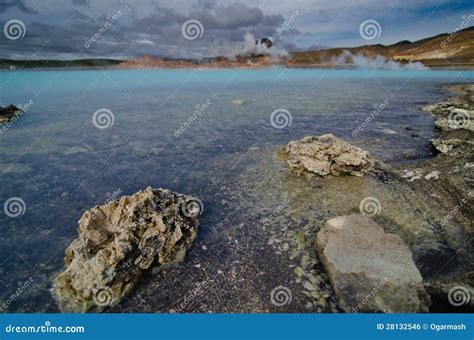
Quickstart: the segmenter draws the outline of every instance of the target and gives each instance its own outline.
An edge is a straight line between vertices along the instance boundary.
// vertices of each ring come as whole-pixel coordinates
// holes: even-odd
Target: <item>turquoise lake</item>
[[[0,301],[7,301],[24,282],[32,278],[32,288],[3,307],[8,312],[56,312],[56,305],[49,291],[52,276],[62,268],[65,249],[76,236],[77,223],[84,211],[96,205],[104,204],[112,197],[132,194],[148,186],[161,187],[201,198],[205,207],[197,241],[184,264],[159,272],[150,272],[131,295],[111,311],[166,312],[175,309],[182,296],[192,291],[196,282],[208,282],[210,286],[220,286],[198,302],[189,303],[183,311],[250,312],[267,310],[258,304],[271,288],[260,276],[285,277],[286,271],[272,272],[267,267],[279,261],[276,254],[267,248],[268,230],[257,228],[259,219],[268,215],[281,199],[282,190],[273,193],[271,185],[256,189],[258,185],[274,178],[282,184],[286,181],[284,166],[275,158],[276,151],[290,141],[309,135],[331,133],[369,151],[373,156],[386,162],[409,162],[433,156],[428,139],[435,137],[434,118],[420,107],[450,96],[443,89],[444,85],[474,81],[474,72],[446,71],[307,70],[277,68],[266,70],[64,70],[0,71],[0,107],[11,104],[25,106],[25,113],[9,126],[0,128],[0,171],[2,178],[0,189],[1,204],[11,197],[21,198],[25,204],[23,214],[12,218],[0,210]],[[285,312],[304,312],[307,301],[295,294],[296,305]],[[284,113],[286,120],[281,127],[271,119],[273,112]],[[338,311],[331,298],[319,311]],[[156,285],[156,277],[169,277],[168,284]],[[268,190],[267,201],[254,194],[260,190]],[[358,130],[371,114],[373,118]],[[330,206],[321,216],[331,213]],[[247,279],[254,277],[255,281],[250,285]],[[329,285],[322,279],[321,285]]]

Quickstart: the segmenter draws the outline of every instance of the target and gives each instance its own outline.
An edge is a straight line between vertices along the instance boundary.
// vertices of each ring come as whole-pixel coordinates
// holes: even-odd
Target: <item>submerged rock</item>
[[[10,105],[6,107],[0,107],[0,124],[2,124],[6,123],[22,112],[22,110],[13,105]]]
[[[181,261],[197,235],[198,229],[199,215],[202,209],[198,200],[186,195],[177,194],[165,189],[154,189],[150,188],[101,206],[97,206],[85,212],[79,222],[78,236],[66,250],[65,261],[65,270],[54,279],[52,291],[58,303],[60,310],[64,312],[85,312],[92,309],[98,310],[116,303],[133,288],[142,273],[153,265],[161,266]]]
[[[329,219],[318,235],[316,241],[316,247],[341,305],[347,312],[383,312],[400,313],[428,311],[428,297],[423,287],[421,275],[412,258],[412,254],[399,236],[385,232],[379,225],[370,218],[359,215],[350,215]]]
[[[235,99],[237,100],[233,100],[231,103],[235,105],[243,105],[247,102],[245,100],[241,99]]]
[[[317,174],[321,176],[347,174],[361,176],[373,168],[374,161],[368,152],[352,145],[338,138],[331,134],[326,134],[318,137],[314,136],[308,136],[298,141],[293,141],[289,142],[284,151],[287,164],[289,165],[291,171],[299,175],[304,172]]]

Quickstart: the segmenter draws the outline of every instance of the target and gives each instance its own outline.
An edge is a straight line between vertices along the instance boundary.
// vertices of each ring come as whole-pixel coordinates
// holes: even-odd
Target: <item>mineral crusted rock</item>
[[[414,170],[409,169],[405,169],[404,168],[403,173],[401,176],[402,178],[406,178],[409,182],[414,182],[412,181],[418,180],[422,178],[422,174],[420,170],[418,169],[412,169]]]
[[[435,122],[436,127],[441,130],[448,131],[463,129],[465,130],[474,131],[474,110],[469,110],[457,108],[453,108],[447,116],[438,118]]]
[[[10,105],[6,107],[0,107],[0,124],[2,124],[6,123],[11,120],[16,116],[22,112],[22,110],[13,105]]]
[[[472,107],[466,99],[467,94],[472,92],[473,90],[471,86],[464,86],[458,90],[458,96],[450,100],[428,105],[422,108],[424,111],[432,113],[438,117],[435,123],[437,128],[443,131],[463,130],[474,131],[474,111]]]
[[[197,235],[201,208],[192,197],[176,193],[163,189],[154,189],[150,188],[101,206],[96,206],[85,212],[79,222],[78,236],[66,250],[64,271],[54,278],[52,291],[62,312],[85,312],[91,310],[99,311],[106,307],[118,303],[122,297],[132,289],[143,272],[152,266],[161,266],[181,261]]]
[[[431,144],[440,152],[447,155],[457,157],[462,157],[471,156],[474,152],[474,142],[468,140],[464,140],[453,138],[451,139],[434,139],[430,140]]]
[[[346,174],[361,176],[373,168],[374,161],[368,152],[352,145],[338,138],[331,134],[326,134],[318,137],[314,136],[308,136],[298,141],[293,141],[289,142],[284,151],[287,164],[289,165],[291,171],[299,175],[305,172],[322,176]]]
[[[336,294],[342,307],[348,312],[375,312],[402,313],[427,311],[429,299],[423,287],[421,275],[412,258],[412,254],[399,236],[385,232],[379,225],[370,218],[357,214],[330,219],[319,232],[316,241],[316,246]]]
[[[435,179],[435,180],[439,179],[440,173],[439,171],[435,170],[432,171],[423,177],[427,180]]]

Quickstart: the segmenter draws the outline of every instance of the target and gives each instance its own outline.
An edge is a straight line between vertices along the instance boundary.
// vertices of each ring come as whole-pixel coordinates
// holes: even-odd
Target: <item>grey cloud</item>
[[[93,3],[86,0],[72,0],[69,5],[51,9],[51,3],[47,3],[50,7],[42,6],[39,14],[24,20],[27,27],[27,34],[22,40],[10,41],[0,40],[0,57],[22,54],[28,59],[38,51],[42,56],[50,58],[56,54],[87,57],[105,56],[126,58],[146,54],[176,57],[202,57],[232,49],[241,44],[243,47],[243,38],[246,32],[251,32],[257,37],[267,36],[273,33],[277,25],[284,21],[283,15],[266,15],[260,8],[238,2],[229,2],[225,4],[212,0],[195,0],[186,10],[173,6],[168,8],[163,1],[152,0],[146,2],[130,2],[130,7],[126,7],[127,1],[109,0],[105,3]],[[181,33],[181,27],[185,21],[191,19],[199,20],[204,28],[203,37],[195,41],[186,40]],[[84,48],[84,43],[100,30],[106,21],[105,14],[111,15],[119,10],[123,13],[118,21],[110,26],[90,48]],[[47,17],[53,13],[45,13],[49,9],[54,11],[54,24]],[[298,30],[292,29],[289,33],[296,34]],[[284,38],[280,43],[284,46]]]
[[[24,13],[33,14],[37,13],[37,11],[28,7],[22,0],[2,0],[0,3],[0,13],[4,13],[5,12],[9,9],[11,9],[15,8]]]
[[[35,56],[37,50],[45,59],[60,56],[102,57],[119,58],[139,57],[145,54],[175,57],[202,57],[221,54],[236,50],[243,45],[244,35],[248,32],[259,38],[271,36],[285,20],[285,16],[300,12],[296,22],[279,34],[275,42],[276,47],[288,50],[304,49],[313,46],[344,46],[361,44],[361,39],[358,31],[359,23],[372,16],[380,21],[383,28],[382,38],[377,43],[396,42],[382,40],[388,37],[393,41],[401,35],[400,22],[406,23],[406,31],[419,24],[417,8],[421,6],[413,3],[404,7],[404,11],[400,13],[375,0],[367,0],[353,5],[350,10],[344,11],[351,1],[317,0],[281,0],[277,1],[233,0],[188,0],[184,1],[162,0],[102,0],[98,1],[78,0],[0,0],[0,24],[13,18],[21,20],[26,24],[27,32],[24,38],[12,41],[4,38],[0,29],[0,57],[21,56],[25,59]],[[195,40],[186,40],[181,34],[181,28],[184,22],[190,19],[200,20],[204,28],[203,36]],[[452,29],[453,24],[441,14],[434,13],[426,23],[426,32],[439,33]],[[90,48],[84,48],[84,43],[100,30],[107,20],[106,16],[115,14],[119,10],[122,14],[118,20],[111,25]],[[424,32],[419,34],[430,35]]]

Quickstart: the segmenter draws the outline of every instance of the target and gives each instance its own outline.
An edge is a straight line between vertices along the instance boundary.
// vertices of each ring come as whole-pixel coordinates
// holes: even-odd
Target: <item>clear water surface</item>
[[[267,204],[252,191],[255,183],[249,184],[248,179],[256,164],[268,161],[283,174],[285,168],[275,158],[275,151],[289,141],[309,135],[332,133],[366,149],[379,159],[396,162],[430,157],[428,140],[433,137],[433,117],[421,111],[419,107],[447,96],[443,89],[446,84],[473,81],[474,72],[422,71],[301,70],[296,69],[245,70],[45,70],[0,72],[0,106],[32,103],[24,115],[0,135],[1,204],[11,197],[20,197],[27,205],[23,215],[11,217],[0,211],[0,301],[8,301],[3,308],[10,312],[57,311],[49,292],[51,277],[62,267],[64,250],[76,235],[77,222],[84,211],[97,204],[103,204],[115,192],[131,194],[148,186],[165,188],[200,197],[205,205],[199,238],[185,263],[160,273],[150,272],[134,291],[114,311],[170,311],[198,283],[206,280],[220,287],[209,292],[197,302],[185,306],[185,311],[273,311],[275,307],[262,302],[275,284],[274,277],[284,277],[285,273],[270,268],[285,262],[266,246],[269,236],[265,229],[257,229],[258,219],[272,213],[272,204]],[[270,115],[276,109],[286,109],[291,115],[291,125],[279,130],[271,124]],[[113,112],[113,126],[99,130],[93,123],[93,114],[101,108]],[[316,303],[307,302],[295,291],[296,307],[277,311],[312,311]],[[359,134],[352,134],[383,101],[389,102]],[[10,298],[30,276],[34,284],[16,298]],[[337,305],[330,300],[326,308],[322,302],[317,311],[337,311]],[[304,225],[305,218],[295,221]]]

